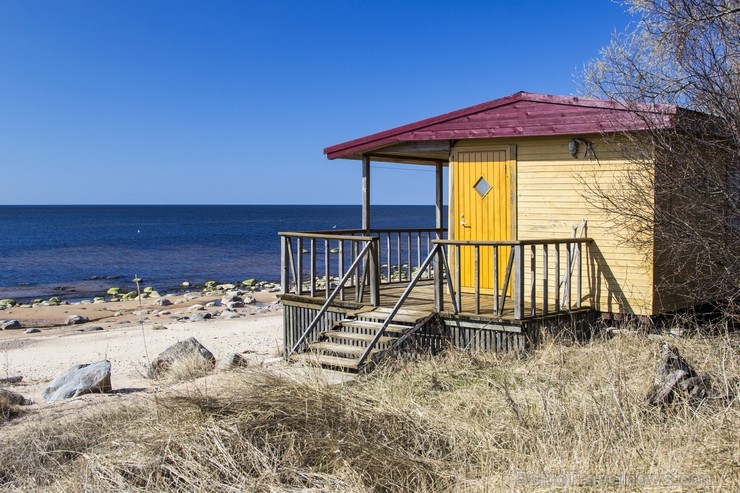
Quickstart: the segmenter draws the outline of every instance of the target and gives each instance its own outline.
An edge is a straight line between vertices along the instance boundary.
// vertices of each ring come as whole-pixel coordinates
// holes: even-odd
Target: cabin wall
[[[630,173],[642,173],[642,171],[621,157],[616,148],[605,143],[599,135],[586,135],[579,138],[592,142],[597,159],[584,158],[584,146],[580,147],[577,159],[568,153],[569,137],[553,137],[470,141],[457,143],[456,149],[508,145],[515,146],[517,171],[514,185],[516,238],[520,240],[558,238],[567,238],[573,236],[573,228],[583,220],[587,221],[587,236],[595,240],[584,254],[582,281],[584,293],[592,293],[591,306],[603,312],[651,315],[653,307],[652,251],[641,250],[624,240],[631,235],[624,225],[616,225],[599,207],[589,187],[597,186],[604,190],[617,189]],[[554,254],[549,255],[550,288],[555,291],[557,280],[554,275]],[[538,266],[535,273],[540,284],[542,277],[542,261],[538,259]],[[525,276],[525,290],[531,285],[528,271]],[[565,267],[561,265],[561,276]],[[644,177],[649,183],[650,177]]]

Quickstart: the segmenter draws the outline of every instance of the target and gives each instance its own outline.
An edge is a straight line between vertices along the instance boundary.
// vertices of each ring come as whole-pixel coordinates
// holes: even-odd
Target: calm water
[[[137,275],[144,279],[144,283],[164,292],[176,291],[184,280],[196,285],[211,280],[235,282],[250,278],[272,281],[279,280],[280,254],[278,231],[309,231],[361,227],[361,210],[359,206],[246,206],[0,206],[0,298],[10,297],[19,300],[57,296],[69,299],[87,298],[104,293],[110,286],[133,287],[131,280]],[[372,210],[373,228],[434,227],[434,206],[375,206]]]

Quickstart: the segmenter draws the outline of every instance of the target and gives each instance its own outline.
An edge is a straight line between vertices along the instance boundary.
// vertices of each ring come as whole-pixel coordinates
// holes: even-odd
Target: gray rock
[[[189,320],[194,322],[198,321],[202,321],[207,319],[211,319],[212,317],[211,313],[207,312],[199,312],[192,314],[189,318]]]
[[[243,316],[239,313],[234,311],[227,310],[224,310],[219,316],[220,319],[231,319],[240,318]]]
[[[240,367],[246,367],[249,365],[249,361],[240,353],[230,353],[219,362],[218,369],[221,370],[227,370]]]
[[[89,332],[104,331],[103,327],[99,326],[85,326],[87,327],[83,327],[76,329],[75,328],[75,332]]]
[[[38,328],[29,328],[25,330],[25,332],[26,334],[39,333],[42,331]]]
[[[2,397],[11,405],[17,406],[22,405],[29,405],[33,403],[31,400],[26,398],[22,395],[12,391],[0,388],[0,397]]]
[[[253,296],[249,295],[245,297],[244,298],[243,300],[244,304],[252,304],[256,303],[256,299]]]
[[[89,318],[85,316],[81,315],[70,315],[66,320],[66,325],[74,325],[89,322]]]
[[[234,301],[227,303],[227,308],[230,309],[240,308],[244,307],[244,303],[241,301]]]
[[[205,310],[205,309],[204,305],[199,304],[195,304],[186,309],[189,311],[201,311]]]
[[[214,355],[207,349],[200,344],[195,338],[191,337],[183,341],[181,341],[171,346],[157,356],[152,362],[147,372],[148,378],[156,378],[164,375],[176,360],[187,358],[201,358],[206,367],[213,368],[216,362]]]
[[[49,386],[42,391],[42,396],[46,401],[51,402],[74,397],[90,393],[106,393],[111,392],[111,363],[107,360],[103,360],[95,363],[75,365],[55,379]]]
[[[160,324],[156,324],[152,326],[152,330],[168,330],[168,327],[165,326]]]
[[[233,302],[243,302],[243,299],[239,291],[231,291],[233,292],[228,292],[222,297],[221,301],[223,304],[227,304]]]
[[[155,305],[162,306],[167,306],[172,305],[172,301],[166,298],[158,298],[154,303]]]
[[[5,321],[0,321],[0,330],[13,329],[18,329],[22,328],[22,325],[16,320],[3,320]]]

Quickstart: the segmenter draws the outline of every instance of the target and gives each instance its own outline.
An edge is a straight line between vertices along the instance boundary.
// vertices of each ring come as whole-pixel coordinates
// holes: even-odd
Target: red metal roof
[[[411,142],[565,135],[644,130],[650,126],[670,127],[674,126],[675,106],[661,105],[640,105],[636,107],[613,101],[575,97],[519,92],[512,95],[380,132],[325,148],[324,152],[329,159],[346,158],[360,158],[362,154],[371,153],[395,144]]]

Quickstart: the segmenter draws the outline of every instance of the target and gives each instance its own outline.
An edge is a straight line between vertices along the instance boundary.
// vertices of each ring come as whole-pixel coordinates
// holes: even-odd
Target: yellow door
[[[508,147],[488,150],[458,150],[455,155],[453,176],[454,204],[454,238],[458,240],[479,241],[495,241],[512,239],[511,169],[512,163]],[[468,291],[475,286],[475,249],[471,247],[462,247],[460,251],[460,283],[463,291]],[[492,292],[493,284],[493,247],[480,247],[479,264],[480,287],[483,292]],[[499,291],[503,286],[510,247],[500,247],[498,253]]]

